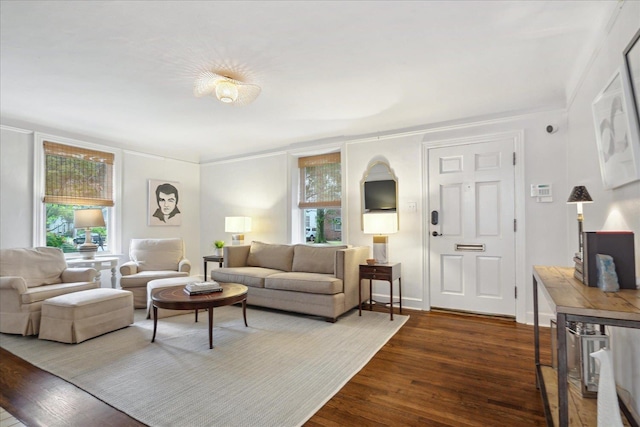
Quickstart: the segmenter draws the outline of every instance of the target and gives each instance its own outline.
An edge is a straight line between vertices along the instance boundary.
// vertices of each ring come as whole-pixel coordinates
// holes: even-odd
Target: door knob
[[[432,236],[437,237],[437,236],[441,236],[443,234],[436,232],[438,231],[433,231],[432,234]]]

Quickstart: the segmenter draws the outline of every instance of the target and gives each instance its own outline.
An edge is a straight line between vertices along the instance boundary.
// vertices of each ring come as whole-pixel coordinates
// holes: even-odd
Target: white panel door
[[[430,294],[432,307],[460,310],[481,313],[514,316],[516,312],[515,293],[515,234],[514,229],[515,207],[513,151],[514,139],[505,138],[488,142],[429,149],[428,199],[431,211],[429,217],[429,248]]]

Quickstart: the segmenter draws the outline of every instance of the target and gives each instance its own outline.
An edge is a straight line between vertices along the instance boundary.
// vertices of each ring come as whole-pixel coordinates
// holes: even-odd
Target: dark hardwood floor
[[[425,312],[406,310],[411,318],[398,333],[375,355],[373,359],[306,423],[308,427],[353,425],[369,426],[545,426],[544,415],[540,396],[535,384],[533,328],[510,320],[437,311]],[[0,348],[0,405],[28,426],[138,426],[142,424],[59,378],[47,373]],[[550,360],[549,333],[541,333],[544,361]]]

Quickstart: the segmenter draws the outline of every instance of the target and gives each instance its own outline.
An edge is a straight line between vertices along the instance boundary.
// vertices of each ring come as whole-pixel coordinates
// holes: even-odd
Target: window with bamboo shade
[[[46,245],[60,248],[66,253],[76,253],[80,244],[93,241],[99,243],[98,251],[111,251],[106,246],[112,242],[109,217],[110,219],[114,205],[114,153],[81,146],[61,143],[42,139],[43,167],[43,201],[45,209],[45,216],[42,220],[45,226],[46,238]],[[74,223],[74,213],[79,209],[100,209],[105,220],[105,226],[92,228],[92,235],[87,236],[84,229]]]
[[[113,206],[113,171],[114,155],[110,153],[57,143],[44,140],[45,166],[45,193],[43,202],[47,203],[69,205]]]
[[[341,158],[339,152],[298,158],[298,166],[300,170],[300,190],[298,207],[303,211],[304,219],[304,234],[307,242],[324,243],[341,241],[341,191],[342,187],[341,180]]]

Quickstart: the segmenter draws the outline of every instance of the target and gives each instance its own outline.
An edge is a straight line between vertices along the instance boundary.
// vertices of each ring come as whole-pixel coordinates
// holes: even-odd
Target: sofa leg
[[[325,320],[326,322],[335,323],[337,320],[337,318],[326,318]]]

